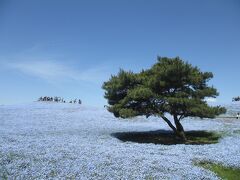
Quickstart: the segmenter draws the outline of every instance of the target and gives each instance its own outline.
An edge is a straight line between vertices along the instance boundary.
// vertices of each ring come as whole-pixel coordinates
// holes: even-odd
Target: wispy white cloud
[[[206,98],[205,100],[209,103],[213,103],[217,102],[217,99],[215,98]]]
[[[98,83],[96,84],[103,82],[109,75],[107,72],[107,67],[100,66],[92,68],[81,70],[76,69],[66,64],[60,62],[47,60],[41,61],[37,60],[39,61],[29,61],[13,62],[5,64],[6,67],[18,71],[27,75],[33,76],[49,81],[59,81],[66,80],[83,81],[93,83]]]

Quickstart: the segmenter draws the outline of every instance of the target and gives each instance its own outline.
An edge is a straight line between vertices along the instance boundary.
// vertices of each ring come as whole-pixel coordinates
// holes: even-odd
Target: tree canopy
[[[104,82],[103,87],[105,91],[105,97],[108,101],[108,110],[113,113],[115,117],[128,118],[143,115],[147,117],[152,116],[156,116],[160,117],[179,135],[185,139],[184,131],[180,122],[184,117],[189,117],[212,118],[227,111],[224,107],[217,106],[213,107],[208,105],[205,98],[216,98],[219,94],[213,86],[209,86],[208,83],[213,76],[212,72],[203,72],[197,67],[193,66],[187,62],[185,62],[178,57],[174,58],[158,57],[157,63],[153,65],[150,69],[143,70],[137,74],[130,71],[125,71],[121,69],[117,75],[112,75],[108,82]],[[167,113],[173,116],[175,127],[166,116]]]

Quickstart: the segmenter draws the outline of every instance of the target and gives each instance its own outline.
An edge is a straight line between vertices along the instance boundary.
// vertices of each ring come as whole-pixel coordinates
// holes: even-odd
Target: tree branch
[[[184,118],[184,117],[183,113],[181,116],[180,114],[179,121]]]
[[[183,127],[180,122],[180,119],[178,119],[177,115],[172,116],[174,117],[174,122],[176,126],[177,131],[184,131]]]
[[[170,120],[169,120],[164,116],[160,116],[169,126],[175,133],[177,130],[173,125]]]

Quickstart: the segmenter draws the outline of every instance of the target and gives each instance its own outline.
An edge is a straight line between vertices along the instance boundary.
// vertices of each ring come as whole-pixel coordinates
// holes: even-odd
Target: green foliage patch
[[[213,172],[218,176],[223,179],[228,180],[235,180],[240,179],[240,168],[226,167],[222,165],[209,162],[199,162],[201,163],[197,163],[197,165],[209,170]]]

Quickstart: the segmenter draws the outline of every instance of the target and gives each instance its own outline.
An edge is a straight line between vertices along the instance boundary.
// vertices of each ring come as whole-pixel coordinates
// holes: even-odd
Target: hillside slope
[[[182,122],[186,130],[212,130],[223,131],[226,135],[218,144],[206,145],[174,145],[170,146],[149,144],[125,143],[111,136],[112,133],[130,131],[145,131],[163,129],[169,129],[164,122],[156,118],[151,118],[147,119],[141,117],[129,120],[116,119],[104,109],[70,104],[38,103],[12,106],[0,106],[0,178],[13,178],[28,179],[32,178],[43,179],[75,178],[80,179],[140,179],[153,178],[160,179],[164,178],[171,179],[196,179],[203,178],[218,179],[213,173],[193,165],[193,160],[208,160],[222,163],[228,166],[233,166],[240,167],[240,121],[219,119],[215,120],[186,119]]]

